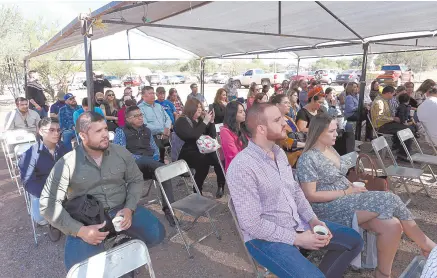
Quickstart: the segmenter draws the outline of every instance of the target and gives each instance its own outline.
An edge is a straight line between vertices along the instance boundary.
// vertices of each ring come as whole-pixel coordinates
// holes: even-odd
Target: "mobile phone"
[[[210,111],[211,111],[215,110],[213,109],[213,105],[211,103],[208,107],[209,112]]]

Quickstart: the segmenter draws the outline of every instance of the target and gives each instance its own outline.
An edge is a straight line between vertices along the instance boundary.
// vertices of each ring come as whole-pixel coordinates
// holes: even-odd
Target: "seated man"
[[[39,121],[38,126],[38,132],[41,137],[41,139],[26,151],[21,157],[18,164],[20,171],[21,180],[25,189],[29,193],[30,199],[30,212],[33,221],[40,225],[46,225],[47,221],[42,217],[39,211],[39,200],[43,187],[50,172],[57,160],[64,156],[67,152],[63,144],[59,144],[61,132],[59,122],[56,118],[48,118],[46,117]],[[61,234],[60,231],[49,226],[49,238],[53,241],[59,240]]]
[[[131,152],[139,168],[142,171],[144,180],[151,179],[156,179],[154,175],[155,170],[165,164],[158,161],[159,159],[159,150],[152,136],[149,128],[147,128],[143,121],[143,116],[138,106],[131,106],[126,108],[125,117],[126,115],[126,125],[122,128],[117,128],[116,131],[113,143],[124,147]],[[163,186],[168,199],[170,203],[174,203],[174,199],[171,180],[167,180],[169,181],[163,182]],[[171,226],[175,226],[175,223],[171,213],[163,197],[163,210],[165,215]]]
[[[67,154],[56,163],[47,180],[40,197],[40,212],[49,223],[67,235],[64,253],[64,261],[67,271],[75,264],[104,251],[104,241],[109,232],[98,231],[107,223],[86,226],[82,223],[72,218],[62,205],[65,198],[69,200],[87,194],[97,199],[103,206],[111,218],[122,215],[121,229],[130,236],[144,241],[149,248],[159,243],[164,239],[165,233],[164,227],[152,213],[143,207],[138,205],[144,183],[141,172],[131,154],[123,147],[110,143],[108,133],[107,125],[104,119],[100,114],[93,112],[85,112],[78,118],[76,130],[83,143]]]
[[[73,120],[73,113],[81,108],[77,103],[74,94],[69,93],[64,96],[65,103],[66,105],[59,110],[59,118],[60,126],[62,130],[62,140],[68,152],[72,150],[72,145],[71,140],[76,137],[76,132],[75,134],[74,128],[75,124]]]
[[[172,124],[173,125],[174,125],[175,119],[178,115],[176,111],[176,109],[174,105],[171,101],[166,99],[165,96],[166,92],[164,87],[158,87],[156,90],[157,101],[156,99],[155,102],[156,103],[160,104],[167,113],[171,120]]]
[[[50,107],[50,117],[57,118],[58,118],[59,111],[64,105],[65,107],[65,102],[64,98],[65,94],[64,92],[58,92],[57,96],[58,100],[53,104]]]
[[[37,125],[40,119],[39,115],[36,111],[29,109],[29,105],[28,100],[22,97],[15,98],[15,102],[17,109],[11,111],[6,115],[5,124],[5,130],[13,130],[22,129],[30,131],[28,132],[36,133]]]
[[[393,97],[395,90],[393,86],[388,86],[383,89],[382,94],[377,95],[377,96],[372,103],[371,110],[371,119],[375,129],[379,132],[387,134],[393,134],[393,145],[392,150],[398,150],[397,157],[402,160],[409,161],[403,148],[397,136],[397,132],[406,128],[412,128],[410,125],[410,127],[403,125],[398,117],[393,117],[389,104],[389,100]],[[404,142],[409,152],[411,149],[412,140],[410,139]]]
[[[161,105],[155,102],[155,95],[153,87],[145,86],[142,90],[142,97],[143,101],[138,106],[142,113],[144,118],[144,122],[151,131],[155,141],[160,151],[160,157],[159,161],[164,163],[165,151],[165,147],[169,146],[169,142],[170,130],[172,123],[170,118]]]
[[[418,107],[417,112],[418,117],[420,121],[424,126],[429,134],[430,138],[426,138],[429,140],[437,147],[437,124],[433,121],[436,121],[437,117],[437,88],[434,87],[429,90],[427,94],[427,99]]]
[[[293,174],[285,153],[275,142],[287,137],[285,130],[286,124],[278,108],[267,102],[250,107],[246,119],[247,127],[252,136],[247,147],[238,154],[232,161],[227,171],[226,178],[241,229],[249,252],[254,259],[278,277],[322,277],[335,278],[342,277],[350,263],[362,249],[363,242],[359,234],[352,229],[333,223],[320,221],[314,213],[299,185],[294,179]],[[314,265],[301,254],[301,250],[317,250],[326,247],[328,250],[318,268]],[[318,225],[328,228],[328,235],[315,234],[313,228]]]
[[[73,120],[75,126],[77,121],[77,120],[82,113],[89,111],[88,99],[86,96],[82,101],[82,107],[77,110],[73,113]],[[104,116],[104,114],[100,107],[94,107],[94,112],[95,112],[103,116]]]

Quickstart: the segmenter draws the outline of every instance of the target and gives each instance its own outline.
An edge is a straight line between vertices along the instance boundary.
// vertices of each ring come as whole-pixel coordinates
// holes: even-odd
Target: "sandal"
[[[376,274],[378,273],[384,277],[390,278],[391,276],[391,274],[388,275],[383,273],[383,272],[380,271],[378,267],[376,267],[374,272],[374,276],[375,278],[377,277]]]

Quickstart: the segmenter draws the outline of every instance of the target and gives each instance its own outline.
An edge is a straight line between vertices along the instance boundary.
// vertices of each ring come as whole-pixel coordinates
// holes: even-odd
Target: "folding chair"
[[[437,165],[437,156],[433,155],[424,154],[412,132],[411,129],[407,128],[405,129],[397,132],[397,135],[402,145],[413,168],[415,168],[414,166],[414,162],[422,164],[420,169],[425,169],[427,166],[430,171],[434,179],[434,182],[437,182],[437,179],[430,165]],[[412,156],[405,145],[405,141],[411,139],[414,143],[419,151],[419,153],[414,153]]]
[[[370,113],[367,113],[367,116],[372,128],[375,137],[379,137],[382,136],[388,139],[390,139],[390,142],[393,143],[392,137],[394,136],[391,134],[385,134],[377,131],[374,126],[371,118]],[[382,157],[386,158],[386,154],[385,149],[383,154],[382,152]]]
[[[236,227],[237,229],[238,234],[243,244],[244,249],[246,253],[253,268],[255,274],[258,278],[262,277],[266,277],[269,273],[268,269],[263,268],[266,270],[264,272],[260,272],[258,269],[257,263],[250,254],[245,244],[244,238],[237,218],[234,205],[233,204],[231,196],[228,201],[228,207],[230,211]]]
[[[387,177],[398,177],[401,181],[405,188],[408,194],[409,198],[405,203],[408,204],[412,201],[411,196],[411,191],[406,181],[410,181],[415,178],[418,178],[427,196],[430,196],[427,187],[423,183],[421,179],[421,175],[425,172],[421,169],[418,169],[399,166],[398,165],[385,138],[381,136],[373,140],[372,141],[372,147],[375,152],[380,164],[381,164],[383,171]],[[393,164],[386,167],[378,151],[384,150],[385,148],[388,153]],[[391,187],[391,188],[395,194],[395,186]]]
[[[115,137],[115,133],[112,131],[107,132],[109,133],[109,141],[112,142],[113,142],[113,141]]]
[[[222,147],[219,147],[216,151],[216,153],[219,163],[224,175],[226,175],[225,169],[224,165],[225,161]]]
[[[193,256],[190,252],[191,243],[189,246],[182,232],[179,222],[174,213],[175,209],[185,214],[192,216],[194,219],[191,226],[194,226],[200,216],[205,215],[208,217],[212,230],[210,233],[202,237],[193,243],[193,244],[199,242],[215,232],[217,239],[221,240],[221,238],[210,215],[209,211],[216,207],[219,203],[216,201],[205,197],[201,195],[196,183],[187,164],[184,160],[180,160],[160,167],[155,170],[155,175],[166,203],[170,210],[176,225],[177,230],[183,240],[186,249],[191,259]],[[191,193],[186,197],[170,204],[161,183],[186,173],[190,174],[188,175],[195,188],[198,193]],[[187,186],[186,178],[183,179]]]
[[[138,268],[144,265],[152,278],[155,278],[155,274],[152,265],[151,259],[146,244],[140,240],[134,239],[113,248],[107,251],[102,252],[83,261],[73,266],[69,271],[66,278],[117,278]]]
[[[425,132],[425,135],[427,143],[431,146],[435,154],[436,155],[437,155],[437,151],[435,146],[427,129],[424,124],[421,124],[421,125],[423,128]]]
[[[36,138],[34,134],[29,132],[25,130],[12,130],[6,132],[4,136],[4,150],[7,156],[5,156],[10,174],[12,180],[17,181],[15,180],[19,177],[18,160],[14,152],[14,147],[20,144],[31,143],[36,142]],[[21,189],[17,183],[17,187],[20,195],[21,195]]]

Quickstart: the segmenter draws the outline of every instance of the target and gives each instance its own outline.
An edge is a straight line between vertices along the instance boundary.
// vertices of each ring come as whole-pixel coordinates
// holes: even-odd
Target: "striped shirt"
[[[398,108],[400,103],[399,102],[397,96],[393,96],[393,98],[389,100],[389,105],[391,113],[391,116],[394,117],[396,116],[397,107]]]
[[[294,179],[292,171],[285,153],[279,146],[275,145],[272,149],[275,157],[274,162],[261,147],[250,141],[247,147],[239,153],[232,161],[227,171],[226,178],[235,208],[238,220],[246,242],[255,239],[259,239],[272,242],[279,242],[293,245],[296,235],[296,231],[304,231],[309,229],[308,223],[315,215],[300,186]]]

